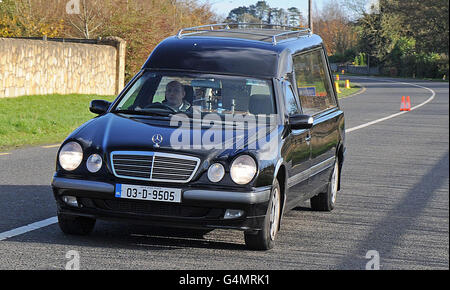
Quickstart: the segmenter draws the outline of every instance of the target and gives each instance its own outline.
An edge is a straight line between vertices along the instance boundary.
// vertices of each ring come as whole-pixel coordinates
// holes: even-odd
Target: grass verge
[[[0,151],[8,150],[26,145],[38,145],[56,143],[60,142],[66,138],[69,133],[94,116],[89,110],[89,104],[92,99],[103,99],[112,101],[116,96],[74,95],[56,95],[47,95],[25,96],[14,98],[8,98],[0,99]]]
[[[361,86],[355,83],[350,82],[350,88],[348,89],[345,88],[345,80],[341,80],[337,82],[339,82],[339,85],[341,93],[338,93],[338,98],[344,98],[349,96],[360,91],[362,88]]]

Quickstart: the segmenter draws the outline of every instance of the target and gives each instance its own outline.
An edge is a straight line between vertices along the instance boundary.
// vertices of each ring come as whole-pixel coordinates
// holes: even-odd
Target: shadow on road
[[[411,188],[391,211],[377,224],[372,229],[368,236],[357,245],[355,252],[349,255],[338,265],[337,269],[346,269],[355,268],[351,265],[365,265],[365,263],[361,263],[361,256],[365,256],[366,252],[370,250],[374,250],[378,251],[381,259],[391,257],[394,246],[396,246],[403,235],[416,223],[416,219],[421,216],[436,191],[441,188],[445,181],[448,181],[449,163],[449,154],[448,150],[431,169]]]
[[[243,240],[243,233],[239,231],[210,231],[206,230],[167,228],[120,222],[108,222],[99,220],[92,234],[88,236],[76,236],[64,235],[60,230],[57,224],[42,228],[8,239],[8,241],[21,242],[27,242],[62,245],[94,247],[140,249],[144,250],[153,249],[162,249],[167,250],[181,248],[203,248],[237,250],[246,250]],[[40,185],[0,185],[0,220],[0,233],[36,222],[56,215],[56,207],[51,187]]]
[[[60,231],[58,226],[56,226],[52,236],[45,239],[34,238],[34,242],[47,242],[53,244],[62,244],[74,246],[80,246],[110,248],[116,248],[136,250],[171,250],[191,248],[201,248],[235,250],[246,250],[245,244],[237,243],[233,237],[228,235],[224,236],[223,232],[218,234],[213,231],[209,233],[202,230],[194,230],[149,226],[142,225],[99,221],[92,235],[86,236],[77,236],[65,235]]]

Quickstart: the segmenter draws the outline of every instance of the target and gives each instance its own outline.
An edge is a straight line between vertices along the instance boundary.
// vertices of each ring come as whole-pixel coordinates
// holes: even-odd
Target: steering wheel
[[[143,109],[150,109],[154,108],[159,109],[163,109],[168,110],[174,113],[177,113],[177,111],[171,107],[163,103],[158,102],[156,103],[152,103],[144,107]]]

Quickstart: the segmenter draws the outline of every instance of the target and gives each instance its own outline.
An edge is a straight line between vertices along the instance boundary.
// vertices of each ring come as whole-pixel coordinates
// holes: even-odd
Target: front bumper
[[[53,192],[58,206],[58,214],[68,216],[85,216],[98,219],[117,220],[176,227],[209,229],[222,228],[237,229],[247,231],[261,230],[263,224],[268,205],[271,190],[271,186],[256,188],[248,192],[229,191],[182,187],[182,203],[172,203],[152,201],[145,201],[124,199],[115,197],[115,183],[67,178],[54,176],[52,183]],[[245,213],[240,217],[231,219],[223,217],[227,209],[241,210]],[[71,206],[62,201],[62,196],[76,196],[79,206]],[[169,187],[179,188],[177,184]]]

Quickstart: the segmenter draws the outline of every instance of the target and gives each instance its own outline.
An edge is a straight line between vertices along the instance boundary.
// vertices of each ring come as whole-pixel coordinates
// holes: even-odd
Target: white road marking
[[[347,133],[367,127],[384,121],[401,115],[409,112],[407,111],[403,111],[396,113],[376,120],[368,122],[358,126],[350,128],[345,131]],[[389,80],[380,80],[384,82],[389,82],[403,84],[409,85],[421,88],[430,91],[432,94],[428,99],[420,104],[415,106],[411,108],[411,112],[412,111],[418,108],[419,108],[433,100],[436,94],[435,91],[429,88],[419,85],[411,83],[401,82]],[[358,78],[367,79],[371,79],[369,78],[360,77]]]
[[[2,233],[0,233],[0,241],[26,233],[32,231],[54,224],[58,222],[57,218],[56,216],[40,221]],[[370,126],[371,125],[387,120],[398,116],[407,113],[406,110],[398,113],[363,124],[346,130],[346,134],[347,133]],[[415,84],[388,80],[381,80],[381,81],[397,83],[409,85],[414,86],[425,89],[431,92],[432,94],[427,100],[422,103],[411,108],[411,111],[416,109],[424,105],[433,100],[436,94],[435,94],[434,90],[430,89],[426,87]],[[50,145],[53,146],[57,145]]]
[[[24,226],[17,228],[11,230],[6,232],[0,233],[0,241],[26,233],[35,230],[54,224],[58,222],[56,215],[55,217],[52,217],[45,220],[40,221]]]
[[[339,98],[341,101],[341,99],[345,99],[353,97],[361,94],[365,92],[366,91],[366,87],[362,86],[361,84],[353,82],[355,83],[353,84],[355,84],[361,87],[361,88],[362,89],[357,92],[347,96]]]
[[[45,148],[45,149],[58,147],[62,144],[56,144],[52,145],[49,145],[41,146],[41,148]]]
[[[49,145],[41,146],[41,148],[44,148],[46,149],[58,147],[62,144],[52,144],[54,145]],[[12,154],[10,153],[4,153],[0,152],[0,156],[4,156]]]

